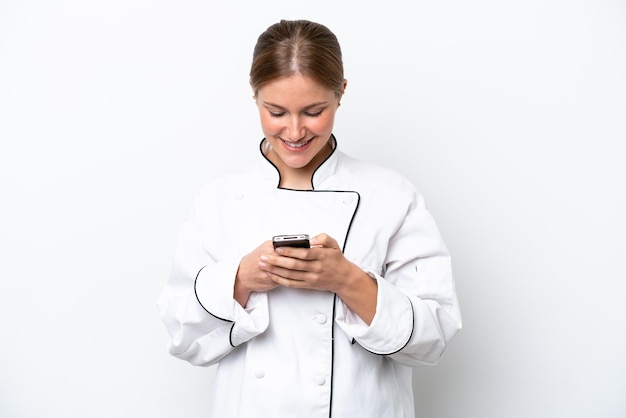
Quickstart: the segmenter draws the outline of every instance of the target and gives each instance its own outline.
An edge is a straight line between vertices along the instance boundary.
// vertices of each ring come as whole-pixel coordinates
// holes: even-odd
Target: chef
[[[282,21],[269,27],[259,38],[254,52],[250,78],[264,136],[259,147],[259,158],[255,163],[213,180],[196,192],[195,201],[181,229],[172,269],[159,300],[159,311],[171,336],[169,353],[198,366],[218,365],[210,400],[214,417],[413,417],[412,368],[436,364],[450,341],[462,326],[448,252],[422,196],[407,179],[393,169],[359,161],[343,153],[333,133],[334,119],[346,87],[338,40],[327,27],[310,21]],[[310,235],[308,247],[274,247],[271,237],[283,234]]]

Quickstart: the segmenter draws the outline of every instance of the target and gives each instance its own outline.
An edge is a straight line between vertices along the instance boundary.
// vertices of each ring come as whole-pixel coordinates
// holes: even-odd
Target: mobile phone
[[[287,247],[310,248],[309,236],[306,234],[298,234],[294,235],[278,235],[273,237],[272,240],[274,248],[286,246]]]

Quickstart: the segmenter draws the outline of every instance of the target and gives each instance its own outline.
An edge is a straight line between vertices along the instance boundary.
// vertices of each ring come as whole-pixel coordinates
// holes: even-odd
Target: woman
[[[197,193],[195,204],[182,227],[172,272],[159,301],[160,313],[171,335],[170,353],[195,365],[218,365],[211,402],[215,417],[414,417],[411,368],[435,364],[461,324],[448,252],[422,197],[406,179],[393,170],[355,160],[339,151],[332,131],[335,116],[346,87],[340,47],[334,34],[322,25],[306,21],[280,21],[261,34],[254,51],[250,79],[263,130],[258,163],[212,181]],[[298,233],[311,234],[310,248],[272,247],[271,236]]]

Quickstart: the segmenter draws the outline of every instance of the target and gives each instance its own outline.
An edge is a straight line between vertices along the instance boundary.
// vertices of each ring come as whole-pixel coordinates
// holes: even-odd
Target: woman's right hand
[[[273,289],[279,285],[271,279],[267,272],[259,269],[259,265],[260,257],[264,255],[270,255],[274,253],[274,249],[271,240],[266,241],[250,253],[243,257],[240,263],[235,280],[234,291],[234,297],[241,306],[245,307],[251,292],[264,292]]]

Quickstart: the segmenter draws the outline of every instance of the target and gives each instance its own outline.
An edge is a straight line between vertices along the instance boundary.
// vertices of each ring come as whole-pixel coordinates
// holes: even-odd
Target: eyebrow
[[[316,102],[306,106],[301,110],[307,110],[318,106],[327,105],[329,101],[323,101],[321,102]],[[286,110],[285,108],[277,104],[265,101],[262,103],[266,106],[274,107],[279,109]]]

